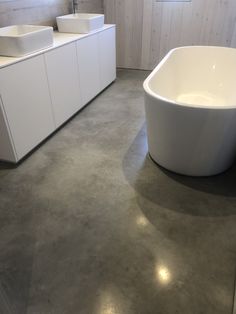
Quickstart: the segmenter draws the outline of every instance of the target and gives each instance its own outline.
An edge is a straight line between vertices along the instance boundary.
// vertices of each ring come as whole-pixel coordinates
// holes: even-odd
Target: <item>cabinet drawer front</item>
[[[98,43],[98,35],[97,34],[90,36],[77,41],[77,51],[79,68],[80,82],[82,97],[82,101],[83,105],[87,104],[90,100],[94,98],[100,91],[100,75]]]
[[[1,94],[0,97],[0,158],[1,160],[5,160],[13,162],[17,162],[17,158],[14,147],[9,128],[8,123],[4,110],[1,98]]]
[[[46,53],[45,54],[45,59],[47,71],[50,90],[54,115],[57,128],[58,127],[72,116],[76,112],[81,108],[81,96],[79,90],[79,77],[77,56],[76,49],[76,43],[71,43]]]
[[[114,27],[113,27],[99,33],[99,45],[100,67],[101,86],[101,90],[102,90],[106,87],[112,82],[116,79],[116,52],[115,33],[116,31]]]
[[[21,158],[31,150],[52,132],[55,128],[52,112],[51,103],[44,61],[43,56],[41,55],[15,64],[0,70],[0,92],[2,96],[3,104],[9,125],[17,155],[19,160]]]

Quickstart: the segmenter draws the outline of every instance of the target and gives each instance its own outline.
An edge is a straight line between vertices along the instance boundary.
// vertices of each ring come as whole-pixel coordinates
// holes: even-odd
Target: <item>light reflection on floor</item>
[[[166,285],[170,283],[172,278],[170,271],[166,266],[160,265],[162,266],[158,265],[157,264],[156,271],[156,279],[162,284]]]

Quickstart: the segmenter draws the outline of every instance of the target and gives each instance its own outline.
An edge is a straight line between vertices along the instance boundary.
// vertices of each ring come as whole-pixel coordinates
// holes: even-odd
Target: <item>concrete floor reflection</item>
[[[170,271],[167,267],[162,265],[161,266],[157,265],[159,266],[156,266],[156,278],[160,284],[166,285],[170,283],[172,279],[172,277]]]

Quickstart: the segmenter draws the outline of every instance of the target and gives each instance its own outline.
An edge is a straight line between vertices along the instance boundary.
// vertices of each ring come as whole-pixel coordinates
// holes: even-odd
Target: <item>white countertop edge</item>
[[[0,68],[3,68],[22,61],[29,59],[38,55],[40,55],[64,45],[74,42],[81,39],[95,34],[105,30],[117,26],[113,24],[105,24],[104,27],[97,30],[93,32],[91,32],[87,34],[83,34],[63,33],[59,33],[58,31],[54,31],[53,34],[53,45],[49,47],[24,56],[22,57],[10,57],[0,56]]]

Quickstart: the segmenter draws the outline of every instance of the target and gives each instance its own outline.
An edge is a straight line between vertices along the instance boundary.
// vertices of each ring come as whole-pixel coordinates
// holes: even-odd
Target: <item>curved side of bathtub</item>
[[[174,172],[186,175],[195,176],[208,176],[218,174],[228,169],[232,164],[235,158],[236,152],[236,108],[218,109],[193,107],[181,105],[177,103],[169,102],[148,92],[147,86],[148,82],[152,75],[144,82],[145,96],[145,104],[147,128],[149,152],[154,161],[165,168]]]

